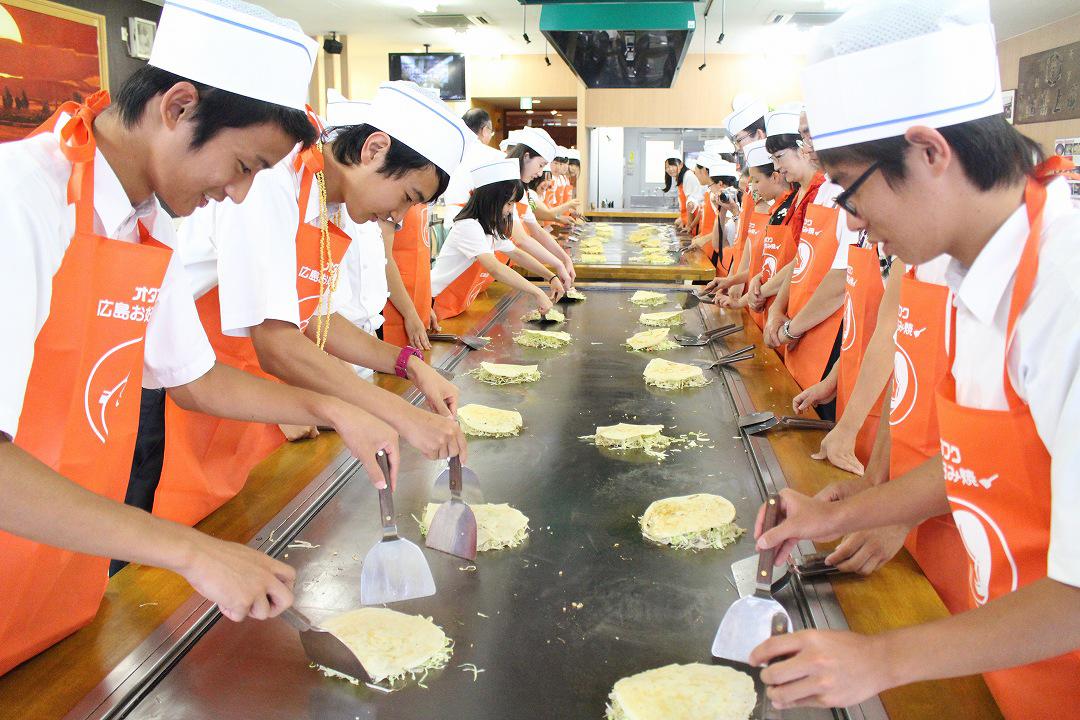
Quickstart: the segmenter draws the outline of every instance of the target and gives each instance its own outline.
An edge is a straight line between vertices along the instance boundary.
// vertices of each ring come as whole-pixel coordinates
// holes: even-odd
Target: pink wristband
[[[395,373],[399,378],[408,379],[407,369],[407,365],[409,358],[414,356],[423,361],[423,355],[421,351],[411,346],[406,346],[401,349],[395,364]]]

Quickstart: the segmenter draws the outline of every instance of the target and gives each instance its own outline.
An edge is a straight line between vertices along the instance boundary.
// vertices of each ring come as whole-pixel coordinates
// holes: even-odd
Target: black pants
[[[161,389],[152,390],[142,389],[138,433],[129,476],[129,481],[125,497],[126,504],[143,509],[148,512],[152,511],[156,491],[162,471],[165,440],[165,391]],[[110,565],[110,576],[120,570],[126,563],[114,559]]]
[[[828,375],[839,358],[841,350],[842,332],[842,325],[838,332],[823,374],[822,380]],[[837,417],[836,398],[827,403],[818,405],[815,409],[822,420],[836,421]]]

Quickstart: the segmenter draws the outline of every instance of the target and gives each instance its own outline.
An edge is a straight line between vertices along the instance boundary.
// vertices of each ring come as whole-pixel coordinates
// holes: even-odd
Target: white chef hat
[[[581,160],[581,152],[577,149],[570,148],[566,150],[568,160]]]
[[[414,83],[406,81],[382,82],[373,98],[366,122],[408,146],[446,172],[451,173],[459,164],[470,141],[475,141],[475,137],[461,121],[457,114],[445,103],[430,96]]]
[[[715,163],[721,162],[722,158],[718,154],[708,151],[701,151],[696,158],[696,167],[701,167],[707,169]]]
[[[725,128],[732,138],[739,132],[745,129],[766,115],[768,109],[765,103],[750,97],[739,96],[735,99],[738,103],[734,105],[734,111],[725,117],[723,123]]]
[[[695,169],[698,165],[697,160],[698,154],[692,155],[687,155],[684,161],[684,165],[687,169],[691,170]]]
[[[277,17],[258,6],[238,0],[185,0],[181,3],[166,0],[160,17],[150,58],[150,65],[190,80],[254,99],[301,110],[306,107],[309,85],[318,47],[294,21]]]
[[[561,145],[557,145],[555,158],[563,158],[568,159],[569,155],[569,150]]]
[[[747,145],[744,149],[746,163],[748,167],[761,167],[773,163],[773,159],[765,148],[766,140],[758,140]]]
[[[520,130],[511,132],[512,143],[525,145],[533,150],[550,163],[557,155],[557,146],[548,133],[541,128],[526,126]]]
[[[710,177],[732,177],[736,178],[740,175],[737,167],[734,163],[720,159],[709,163],[708,168],[708,173]]]
[[[1000,81],[994,34],[987,0],[873,0],[852,9],[822,30],[812,62],[802,73],[808,118],[816,149],[826,149],[901,135],[911,126],[943,127],[1001,113]]]
[[[780,106],[775,110],[766,114],[765,118],[766,130],[766,135],[770,137],[785,134],[799,134],[800,117],[803,110],[803,103],[791,102]]]
[[[514,158],[504,158],[482,164],[471,170],[474,187],[479,187],[493,183],[511,180],[520,180],[520,165],[518,160]]]
[[[704,151],[711,152],[718,154],[735,152],[735,147],[731,140],[725,137],[707,140],[704,144]]]
[[[326,121],[329,126],[338,126],[359,125],[367,122],[371,103],[364,100],[350,100],[346,98],[335,88],[327,88],[327,98]]]

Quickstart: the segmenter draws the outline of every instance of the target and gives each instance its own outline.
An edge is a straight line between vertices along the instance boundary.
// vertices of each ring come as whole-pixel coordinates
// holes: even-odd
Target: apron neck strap
[[[1025,186],[1024,197],[1029,226],[1029,230],[1016,272],[1014,287],[1011,298],[1005,338],[1004,385],[1010,408],[1015,409],[1023,404],[1015,390],[1008,374],[1008,356],[1012,342],[1016,323],[1026,304],[1035,284],[1038,268],[1038,257],[1047,191],[1046,186],[1056,178],[1072,169],[1072,163],[1059,156],[1054,156],[1035,167]]]

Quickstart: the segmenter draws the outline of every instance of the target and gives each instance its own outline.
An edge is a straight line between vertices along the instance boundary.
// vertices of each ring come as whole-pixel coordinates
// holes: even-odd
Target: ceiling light
[[[526,114],[530,115],[534,114],[534,111],[530,109],[529,110],[525,110]]]

